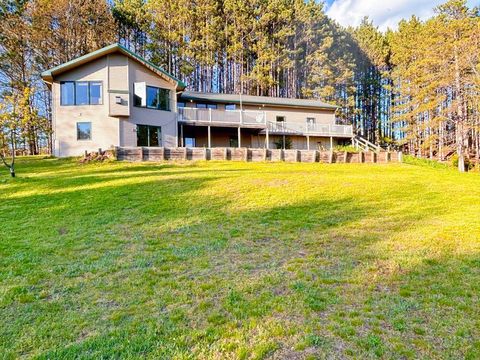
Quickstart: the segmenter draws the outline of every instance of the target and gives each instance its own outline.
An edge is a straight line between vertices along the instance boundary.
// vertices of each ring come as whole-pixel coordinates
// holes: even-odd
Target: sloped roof
[[[141,63],[148,68],[162,77],[175,82],[176,82],[178,90],[182,90],[187,86],[182,81],[170,74],[160,67],[150,62],[119,44],[115,43],[82,56],[43,72],[41,74],[42,79],[47,82],[51,82],[55,76],[89,62],[111,53],[119,52]]]
[[[280,106],[296,108],[310,108],[314,109],[337,110],[337,106],[316,100],[303,99],[270,97],[262,96],[242,95],[241,98],[243,104],[248,105],[260,105]],[[240,94],[230,94],[210,93],[185,91],[180,95],[180,99],[187,101],[200,101],[209,102],[239,104],[240,102]]]

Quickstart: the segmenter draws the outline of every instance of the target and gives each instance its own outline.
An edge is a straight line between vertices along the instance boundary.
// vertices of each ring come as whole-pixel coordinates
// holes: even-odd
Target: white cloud
[[[327,10],[327,14],[344,26],[349,25],[355,26],[359,24],[363,17],[367,16],[382,30],[389,28],[395,29],[402,18],[407,19],[414,15],[422,19],[426,19],[434,13],[433,8],[446,1],[442,0],[335,0]],[[472,6],[480,0],[470,0],[469,3]]]

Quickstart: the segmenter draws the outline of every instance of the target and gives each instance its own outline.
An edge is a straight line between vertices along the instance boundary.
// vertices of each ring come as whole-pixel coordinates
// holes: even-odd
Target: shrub
[[[285,137],[285,145],[283,142],[283,138],[282,136],[279,140],[274,142],[274,146],[275,145],[277,149],[291,149],[292,147],[292,142],[290,138],[289,137]]]
[[[335,152],[336,151],[339,151],[352,153],[356,153],[360,152],[360,150],[351,145],[338,145],[334,147]]]
[[[415,157],[411,155],[405,155],[403,158],[403,162],[407,164],[421,166],[425,166],[435,168],[439,168],[446,169],[444,168],[449,168],[451,167],[447,164],[441,163],[437,161]]]

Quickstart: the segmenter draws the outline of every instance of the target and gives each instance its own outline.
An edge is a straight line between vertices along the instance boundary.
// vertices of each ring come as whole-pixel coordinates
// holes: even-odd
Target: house
[[[54,137],[54,155],[61,157],[81,155],[85,151],[94,151],[99,148],[108,149],[116,146],[127,147],[238,147],[261,148],[328,149],[338,144],[349,143],[353,136],[352,126],[337,125],[335,115],[337,107],[320,101],[255,96],[192,92],[187,91],[184,83],[162,69],[118,44],[113,44],[41,73],[52,92],[52,113]]]

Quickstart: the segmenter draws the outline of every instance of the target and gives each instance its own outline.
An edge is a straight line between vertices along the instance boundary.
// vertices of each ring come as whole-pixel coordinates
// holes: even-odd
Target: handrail
[[[306,135],[310,135],[339,136],[337,135],[353,136],[353,127],[349,125],[316,124],[289,123],[287,122],[268,122],[268,129],[273,133],[288,133]]]
[[[358,150],[358,148],[362,148],[367,151],[372,150],[376,152],[380,152],[381,148],[380,146],[373,143],[364,138],[357,135],[353,139],[352,143]]]
[[[192,121],[210,123],[225,123],[239,125],[263,125],[267,126],[268,130],[273,133],[281,133],[305,135],[318,136],[338,136],[353,137],[353,127],[349,125],[323,124],[300,123],[290,122],[272,122],[266,120],[266,113],[261,111],[243,110],[222,110],[198,108],[191,108],[186,107],[182,108],[178,108],[178,121]]]
[[[197,121],[215,123],[245,124],[256,125],[266,125],[266,117],[264,112],[244,110],[223,110],[196,108],[190,108],[186,107],[184,108],[178,108],[178,115],[179,121]]]

